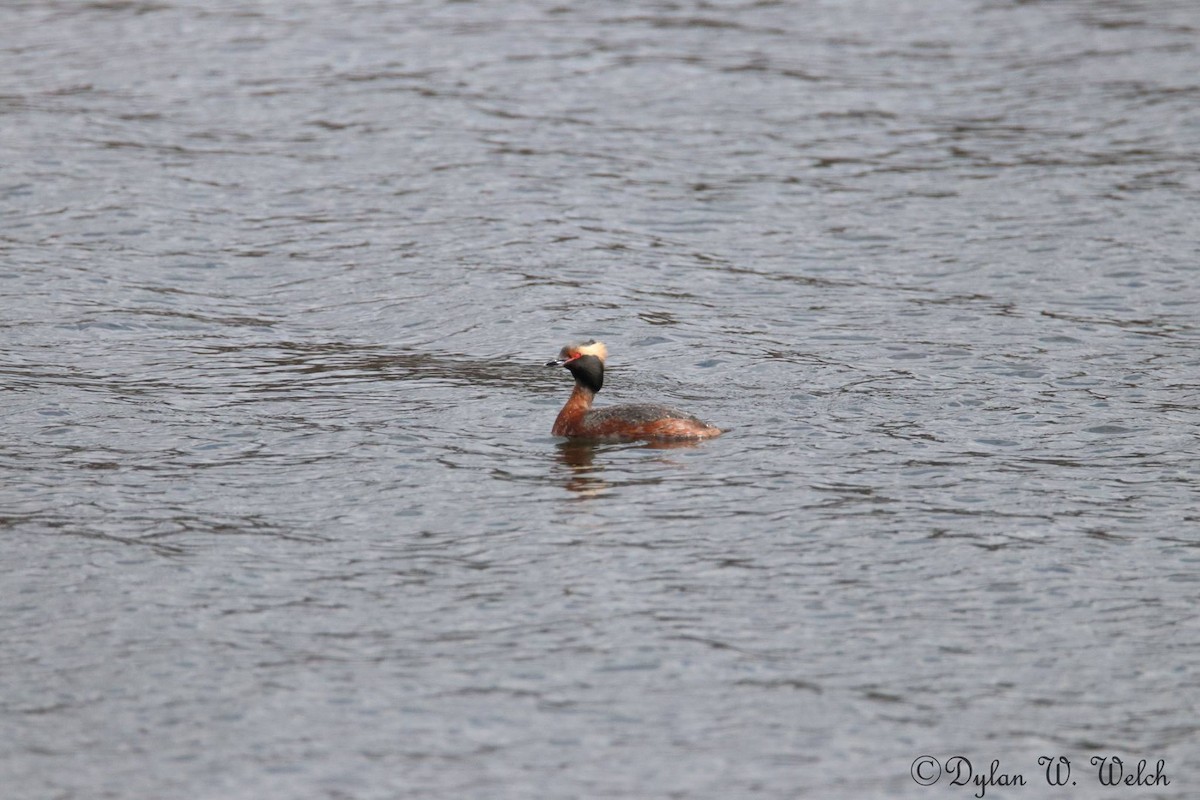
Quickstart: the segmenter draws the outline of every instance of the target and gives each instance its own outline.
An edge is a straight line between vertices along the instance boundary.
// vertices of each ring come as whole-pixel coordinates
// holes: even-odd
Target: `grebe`
[[[657,404],[634,404],[592,409],[593,397],[602,388],[607,351],[603,342],[589,341],[564,345],[557,359],[547,362],[546,366],[561,366],[570,371],[575,379],[574,390],[559,414],[552,429],[552,435],[576,438],[619,440],[695,440],[711,438],[722,434],[721,430],[677,409]]]

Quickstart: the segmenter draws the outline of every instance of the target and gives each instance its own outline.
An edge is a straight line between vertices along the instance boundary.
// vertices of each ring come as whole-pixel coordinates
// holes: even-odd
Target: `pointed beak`
[[[552,366],[562,366],[566,364],[566,360],[562,359],[557,359],[546,362],[545,366],[549,367]]]

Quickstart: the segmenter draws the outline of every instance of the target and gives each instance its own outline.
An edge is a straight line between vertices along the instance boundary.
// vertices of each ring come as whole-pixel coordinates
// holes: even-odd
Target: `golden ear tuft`
[[[602,362],[606,360],[607,352],[606,346],[601,342],[594,340],[591,340],[578,346],[577,352],[581,355],[591,355],[599,358]]]

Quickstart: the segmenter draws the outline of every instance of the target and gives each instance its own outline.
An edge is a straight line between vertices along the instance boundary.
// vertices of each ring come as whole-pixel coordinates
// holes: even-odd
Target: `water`
[[[978,787],[917,786],[909,767],[923,753],[1024,775],[1025,787],[987,787],[986,797],[1097,796],[1194,797],[1197,785],[1200,328],[1197,323],[1200,185],[1200,9],[1191,2],[513,3],[206,3],[172,1],[7,3],[0,10],[0,370],[5,438],[0,453],[0,786],[20,798],[972,797]],[[563,444],[548,433],[570,378],[540,365],[581,335],[606,340],[611,364],[601,401],[667,401],[731,431],[696,448]],[[1102,789],[1092,755],[1165,761],[1166,787]],[[1038,756],[1070,758],[1075,789],[1050,790]]]

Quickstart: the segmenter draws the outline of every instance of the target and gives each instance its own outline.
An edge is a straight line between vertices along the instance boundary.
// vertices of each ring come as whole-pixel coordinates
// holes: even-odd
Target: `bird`
[[[547,362],[546,366],[565,367],[575,379],[574,389],[556,419],[552,429],[552,435],[578,439],[589,439],[605,441],[679,441],[708,439],[721,435],[722,430],[680,410],[662,404],[642,403],[592,408],[594,398],[603,386],[607,348],[603,342],[591,339],[564,345],[556,359]]]

